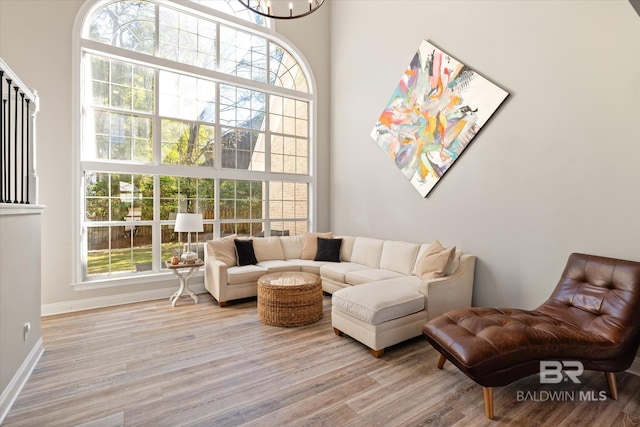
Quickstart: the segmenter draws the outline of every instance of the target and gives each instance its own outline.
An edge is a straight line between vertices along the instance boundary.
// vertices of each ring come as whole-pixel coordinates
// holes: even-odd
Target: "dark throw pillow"
[[[316,255],[314,259],[315,261],[319,261],[340,262],[340,251],[342,239],[336,239],[324,238],[318,237],[318,246]]]
[[[238,257],[238,265],[241,266],[250,265],[254,265],[258,262],[256,258],[253,246],[253,240],[244,240],[234,239]]]

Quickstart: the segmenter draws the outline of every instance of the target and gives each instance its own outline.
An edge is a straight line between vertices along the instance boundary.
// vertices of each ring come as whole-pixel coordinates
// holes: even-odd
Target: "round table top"
[[[258,283],[271,286],[299,286],[316,284],[319,280],[319,276],[313,273],[299,272],[278,272],[276,273],[271,273],[261,277]]]
[[[198,260],[191,263],[185,263],[181,262],[177,264],[171,264],[171,262],[166,260],[165,264],[168,269],[176,269],[189,268],[200,267],[204,266],[204,262],[202,260]]]

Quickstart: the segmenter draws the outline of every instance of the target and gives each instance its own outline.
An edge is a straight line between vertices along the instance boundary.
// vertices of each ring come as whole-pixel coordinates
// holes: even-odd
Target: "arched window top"
[[[95,8],[87,18],[82,33],[84,39],[204,69],[300,92],[310,93],[307,75],[292,53],[265,35],[249,29],[228,25],[212,15],[173,5],[169,2],[149,0],[121,0],[106,2]],[[201,5],[248,21],[258,25],[266,26],[264,18],[247,10],[234,0],[191,0]]]
[[[155,46],[155,21],[156,9],[155,4],[144,1],[121,1],[108,4],[96,10],[89,18],[85,27],[84,38],[134,51],[153,55]]]
[[[209,8],[231,15],[264,27],[268,27],[266,19],[263,16],[253,13],[243,6],[236,0],[190,0],[193,2],[201,4]]]

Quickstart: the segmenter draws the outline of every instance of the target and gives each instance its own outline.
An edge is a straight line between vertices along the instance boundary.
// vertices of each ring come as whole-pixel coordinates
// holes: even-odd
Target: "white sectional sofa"
[[[308,255],[304,236],[288,236],[252,239],[257,264],[238,266],[234,250],[234,235],[208,242],[205,254],[205,287],[222,306],[233,300],[257,295],[257,280],[264,274],[282,271],[303,271],[321,275],[323,291],[332,295],[332,324],[337,335],[346,334],[368,346],[375,357],[381,356],[385,348],[421,334],[421,326],[429,320],[449,310],[471,306],[475,260],[474,256],[457,251],[453,252],[442,277],[427,279],[420,277],[421,260],[429,251],[432,245],[350,236],[334,236],[342,239],[339,262],[313,261]]]

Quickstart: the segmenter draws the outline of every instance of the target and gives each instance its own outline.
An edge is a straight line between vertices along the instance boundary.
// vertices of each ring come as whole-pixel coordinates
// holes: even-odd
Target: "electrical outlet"
[[[28,338],[30,332],[31,326],[30,322],[28,322],[24,324],[23,329],[23,336],[25,342]]]

